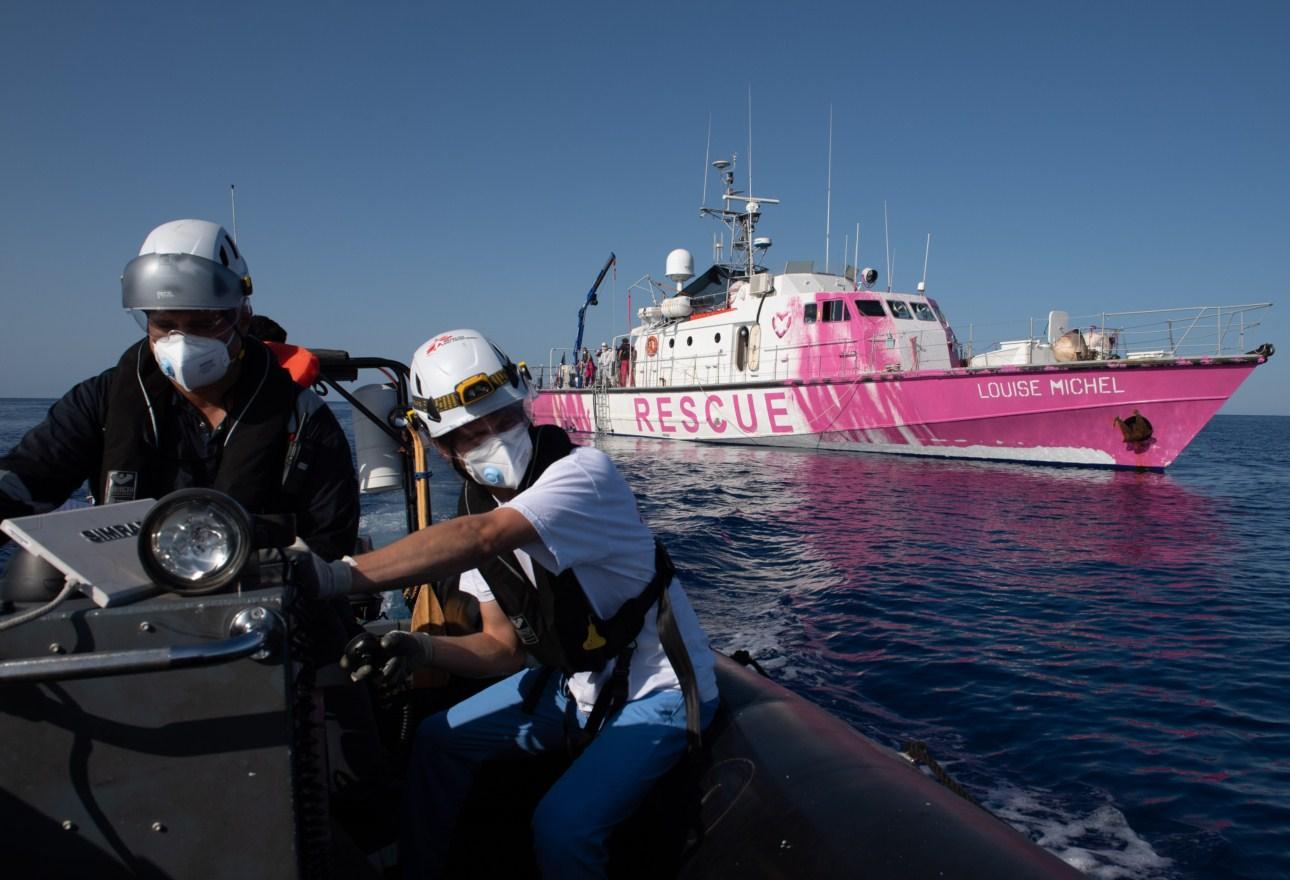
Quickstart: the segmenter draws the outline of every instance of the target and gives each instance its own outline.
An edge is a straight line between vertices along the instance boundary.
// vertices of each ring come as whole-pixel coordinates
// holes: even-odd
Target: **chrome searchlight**
[[[240,574],[251,553],[253,541],[251,519],[242,506],[229,496],[209,489],[184,489],[166,495],[151,509],[142,522],[138,546],[139,557],[146,572],[153,580],[174,592],[186,595],[198,595],[215,592],[233,582]]]

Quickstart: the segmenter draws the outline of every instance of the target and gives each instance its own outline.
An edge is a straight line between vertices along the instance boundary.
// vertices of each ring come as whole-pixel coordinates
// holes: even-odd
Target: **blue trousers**
[[[427,718],[418,729],[411,762],[406,815],[400,857],[408,878],[433,877],[442,873],[457,820],[478,765],[489,759],[565,749],[566,697],[562,675],[551,675],[532,715],[522,709],[524,696],[535,683],[538,670],[529,669],[511,676],[447,710]],[[600,733],[545,795],[535,811],[532,824],[536,860],[544,877],[565,879],[605,877],[608,838],[613,828],[630,816],[658,779],[677,763],[686,749],[686,721],[683,697],[679,690],[660,691],[630,702],[608,718]],[[702,706],[701,727],[708,727],[718,704],[713,701]]]

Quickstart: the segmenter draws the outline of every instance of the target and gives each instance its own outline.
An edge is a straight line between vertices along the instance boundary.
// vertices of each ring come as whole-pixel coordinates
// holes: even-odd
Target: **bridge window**
[[[849,316],[844,301],[840,300],[832,300],[823,302],[823,313],[822,320],[826,322],[834,322],[847,320]]]
[[[904,319],[908,320],[912,319],[912,315],[908,306],[904,301],[896,300],[889,300],[887,303],[893,316],[898,319]]]
[[[936,319],[932,310],[927,303],[915,301],[911,303],[915,315],[919,320],[928,321],[935,321]]]
[[[884,317],[886,313],[883,308],[881,301],[874,300],[856,299],[855,304],[859,314],[865,317]]]
[[[817,305],[814,303],[804,305],[804,323],[811,324],[816,322],[817,312]]]

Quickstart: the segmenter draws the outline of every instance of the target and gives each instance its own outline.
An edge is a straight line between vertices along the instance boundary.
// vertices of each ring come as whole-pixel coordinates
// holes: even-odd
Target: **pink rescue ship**
[[[733,190],[732,162],[713,162],[725,185],[723,208],[702,210],[729,228],[731,258],[694,277],[691,253],[676,249],[668,255],[666,273],[676,290],[645,278],[657,302],[639,310],[639,324],[602,354],[594,382],[574,381],[572,365],[561,370],[553,349],[534,405],[536,420],[579,432],[668,439],[1071,465],[1156,469],[1168,467],[1251,372],[1274,353],[1270,343],[1246,351],[1245,338],[1270,303],[1099,314],[1084,328],[1073,327],[1066,312],[1050,312],[1045,333],[999,343],[979,355],[956,337],[943,311],[920,284],[913,294],[877,289],[877,271],[848,267],[840,274],[816,271],[812,263],[791,263],[775,275],[761,264],[772,240],[754,234],[763,206],[779,203]]]

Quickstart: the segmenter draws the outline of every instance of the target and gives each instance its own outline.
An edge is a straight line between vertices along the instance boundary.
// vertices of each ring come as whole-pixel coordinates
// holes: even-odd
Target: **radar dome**
[[[671,251],[666,258],[666,277],[678,283],[682,283],[694,276],[693,265],[693,256],[688,250],[679,248]]]
[[[694,255],[684,248],[678,248],[667,256],[667,276],[674,281],[689,281],[694,275]]]

